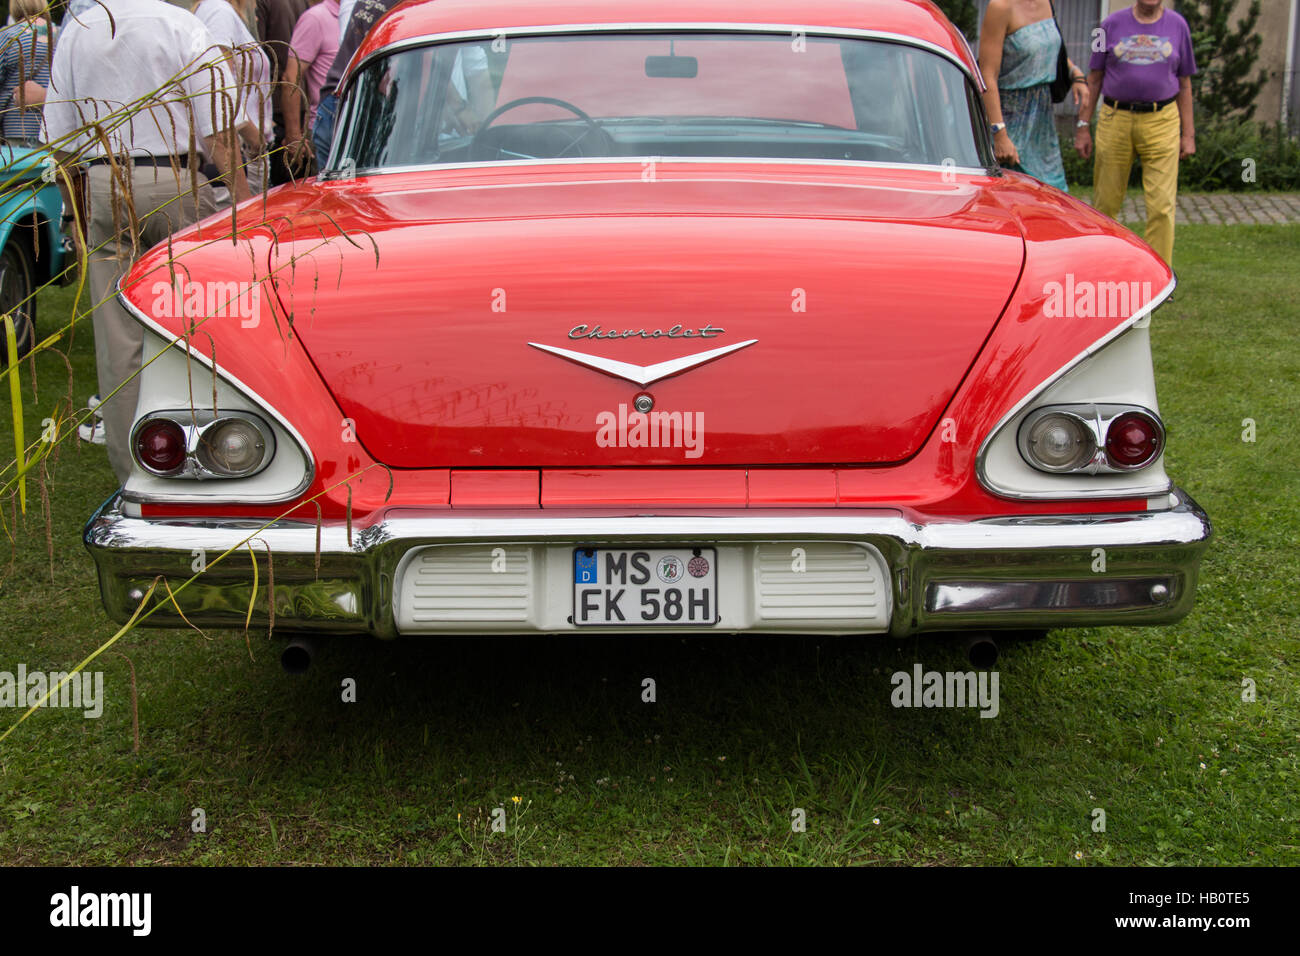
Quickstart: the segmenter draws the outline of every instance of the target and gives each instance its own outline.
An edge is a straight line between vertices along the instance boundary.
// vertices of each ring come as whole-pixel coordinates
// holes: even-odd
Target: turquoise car
[[[46,149],[0,144],[0,314],[13,314],[19,357],[29,352],[36,340],[36,299],[33,291],[50,280],[61,278],[73,261],[71,240],[62,234],[63,201],[54,174],[53,160]],[[0,332],[0,368],[7,364],[7,350]]]

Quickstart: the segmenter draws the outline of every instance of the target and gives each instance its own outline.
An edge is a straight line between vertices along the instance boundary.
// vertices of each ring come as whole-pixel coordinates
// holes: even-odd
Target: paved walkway
[[[1217,193],[1213,194],[1189,193],[1178,196],[1176,224],[1193,224],[1235,225],[1240,224],[1277,224],[1300,223],[1300,193]],[[1125,223],[1145,222],[1146,217],[1144,201],[1140,194],[1126,199],[1118,220]]]

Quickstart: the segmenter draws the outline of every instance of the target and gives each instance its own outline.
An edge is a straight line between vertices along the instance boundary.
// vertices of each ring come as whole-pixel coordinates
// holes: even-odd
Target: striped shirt
[[[48,87],[50,82],[50,53],[46,25],[22,21],[0,31],[0,134],[7,140],[38,141],[42,136],[42,111],[39,105],[20,109],[14,93],[25,82],[31,80],[44,87]]]

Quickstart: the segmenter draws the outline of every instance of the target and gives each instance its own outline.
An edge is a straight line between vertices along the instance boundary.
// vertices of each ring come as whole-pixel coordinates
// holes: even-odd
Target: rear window
[[[361,171],[445,164],[627,157],[696,157],[809,159],[981,167],[971,92],[960,68],[937,53],[899,43],[862,39],[784,35],[615,32],[583,35],[552,35],[438,44],[398,51],[369,62],[350,83],[330,166]]]

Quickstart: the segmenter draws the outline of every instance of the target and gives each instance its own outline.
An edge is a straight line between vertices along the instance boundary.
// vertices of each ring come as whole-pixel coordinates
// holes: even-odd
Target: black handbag
[[[1054,4],[1050,4],[1052,11],[1052,16],[1057,28],[1058,34],[1061,38],[1061,43],[1058,54],[1056,78],[1050,85],[1050,92],[1053,103],[1062,103],[1070,91],[1072,79],[1068,55],[1059,22],[1056,18]]]

